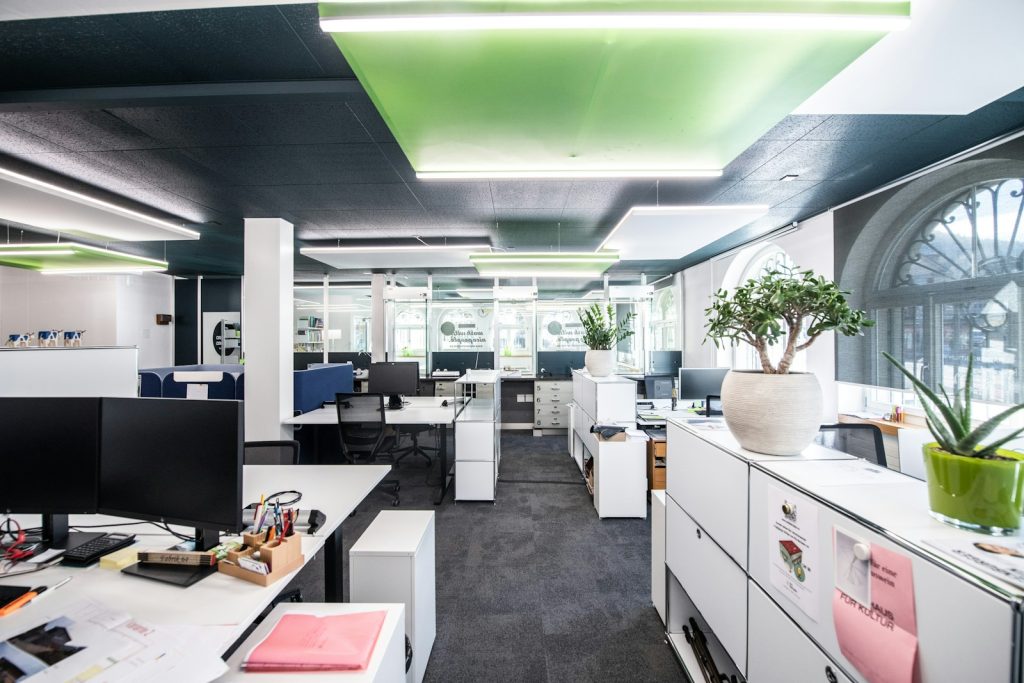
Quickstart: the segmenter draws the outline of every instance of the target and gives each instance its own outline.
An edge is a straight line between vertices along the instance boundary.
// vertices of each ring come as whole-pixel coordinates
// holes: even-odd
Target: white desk
[[[451,397],[405,397],[408,404],[400,410],[385,410],[385,422],[389,425],[436,425],[440,432],[440,442],[439,457],[443,474],[439,494],[435,501],[435,505],[439,505],[443,500],[451,480],[450,468],[448,464],[447,437],[447,427],[453,424],[463,405]],[[335,404],[312,411],[284,420],[284,424],[296,425],[325,426],[338,424],[338,413]],[[349,417],[364,420],[363,415],[356,409],[351,409]],[[378,418],[375,413],[364,416],[366,422],[375,422]]]
[[[301,680],[335,681],[347,683],[392,683],[405,680],[405,607],[401,604],[348,603],[344,604],[279,604],[271,613],[234,653],[228,661],[229,672],[217,679],[217,683],[256,681],[260,683],[283,683]],[[245,673],[241,667],[250,650],[266,637],[282,617],[288,613],[314,614],[322,616],[378,611],[384,609],[387,613],[367,669],[360,671],[264,673]]]
[[[217,572],[187,589],[127,575],[95,565],[85,568],[58,566],[37,572],[0,580],[3,585],[53,585],[69,575],[73,580],[37,604],[31,604],[0,620],[0,640],[37,625],[42,615],[58,613],[69,604],[85,599],[93,600],[111,609],[126,612],[140,620],[156,624],[182,624],[224,627],[211,630],[208,642],[222,652],[226,651],[285,587],[294,574],[264,588]],[[301,507],[321,509],[328,519],[315,535],[303,537],[302,549],[307,562],[318,552],[324,549],[327,601],[341,602],[343,579],[341,572],[342,546],[341,523],[390,471],[389,466],[244,466],[243,492],[245,501],[259,500],[260,494],[292,489],[303,492]],[[125,526],[118,530],[138,534],[136,548],[167,548],[179,541],[169,534],[142,532],[148,526]],[[92,515],[72,515],[71,526],[131,521]],[[27,515],[18,517],[31,526],[38,522]]]

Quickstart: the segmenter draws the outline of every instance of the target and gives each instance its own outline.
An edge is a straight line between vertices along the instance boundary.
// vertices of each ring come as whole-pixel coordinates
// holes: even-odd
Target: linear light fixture
[[[628,178],[714,178],[722,176],[722,170],[706,169],[627,169],[620,170],[608,169],[596,169],[578,170],[567,169],[563,170],[501,170],[459,171],[433,171],[417,172],[416,177],[420,180],[462,180],[485,179],[595,179]]]
[[[96,275],[100,274],[135,275],[140,275],[147,272],[162,272],[167,268],[151,267],[137,267],[126,266],[122,267],[71,268],[42,269],[38,272],[43,275]]]
[[[470,255],[470,260],[480,274],[495,277],[541,277],[576,278],[599,277],[611,266],[619,261],[619,253],[615,251],[600,251],[598,252],[549,252],[515,253],[498,252]]]
[[[421,244],[368,246],[363,245],[353,246],[338,246],[304,247],[299,249],[301,254],[338,254],[362,252],[406,252],[413,251],[417,252],[424,251],[454,251],[485,250],[490,248],[490,244],[425,245]]]
[[[860,15],[820,13],[693,12],[586,13],[552,12],[532,14],[519,13],[452,14],[446,15],[321,17],[320,22],[321,30],[331,33],[427,32],[452,31],[545,30],[746,30],[760,31],[779,30],[887,32],[904,29],[909,23],[909,15]]]
[[[99,247],[72,242],[53,242],[51,243],[14,243],[0,244],[0,265],[24,268],[38,271],[44,274],[76,274],[161,272],[168,268],[167,262]]]
[[[191,239],[200,239],[200,233],[173,222],[147,215],[131,209],[94,197],[45,181],[4,168],[0,166],[0,176],[17,183],[36,188],[49,193],[119,214],[133,218],[147,224],[160,227]]]
[[[636,206],[631,208],[616,225],[602,242],[597,251],[605,249],[607,244],[612,240],[618,230],[631,218],[637,215],[684,215],[688,213],[698,214],[740,212],[752,212],[767,213],[770,209],[769,205],[756,204],[758,205],[677,205],[655,206]]]

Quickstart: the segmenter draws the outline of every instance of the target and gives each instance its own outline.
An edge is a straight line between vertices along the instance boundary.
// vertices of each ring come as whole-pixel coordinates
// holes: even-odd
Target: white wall
[[[36,332],[48,329],[85,330],[84,344],[88,346],[137,346],[139,350],[139,367],[168,366],[173,362],[173,326],[155,326],[155,313],[173,313],[173,281],[170,276],[154,273],[138,275],[44,275],[32,270],[0,267],[0,334],[5,342],[8,334],[19,332]]]
[[[737,257],[736,252],[699,264],[683,271],[684,293],[684,367],[708,367],[716,365],[716,356],[713,343],[700,344],[704,338],[704,312],[714,292],[721,288],[730,267]],[[801,223],[795,231],[771,240],[788,253],[798,267],[811,270],[830,279],[834,278],[833,216],[830,210]],[[806,369],[815,372],[822,386],[824,398],[824,421],[833,423],[836,419],[837,390],[835,380],[835,349],[834,334],[828,333],[822,335],[806,353]]]

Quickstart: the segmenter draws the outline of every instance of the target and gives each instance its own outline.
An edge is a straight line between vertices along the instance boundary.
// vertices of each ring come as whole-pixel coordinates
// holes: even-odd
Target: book
[[[243,664],[244,670],[265,672],[366,670],[387,614],[384,610],[358,613],[320,616],[296,612],[285,614],[266,637],[250,651]]]

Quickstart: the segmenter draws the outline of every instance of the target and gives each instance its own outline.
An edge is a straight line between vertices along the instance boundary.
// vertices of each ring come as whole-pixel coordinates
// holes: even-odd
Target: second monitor
[[[685,401],[705,401],[708,396],[720,396],[722,383],[730,368],[679,368],[679,378],[678,399]]]
[[[419,379],[419,362],[376,362],[371,364],[369,371],[369,391],[376,394],[383,394],[389,396],[388,409],[400,409],[403,405],[402,396],[415,396],[417,392]]]

